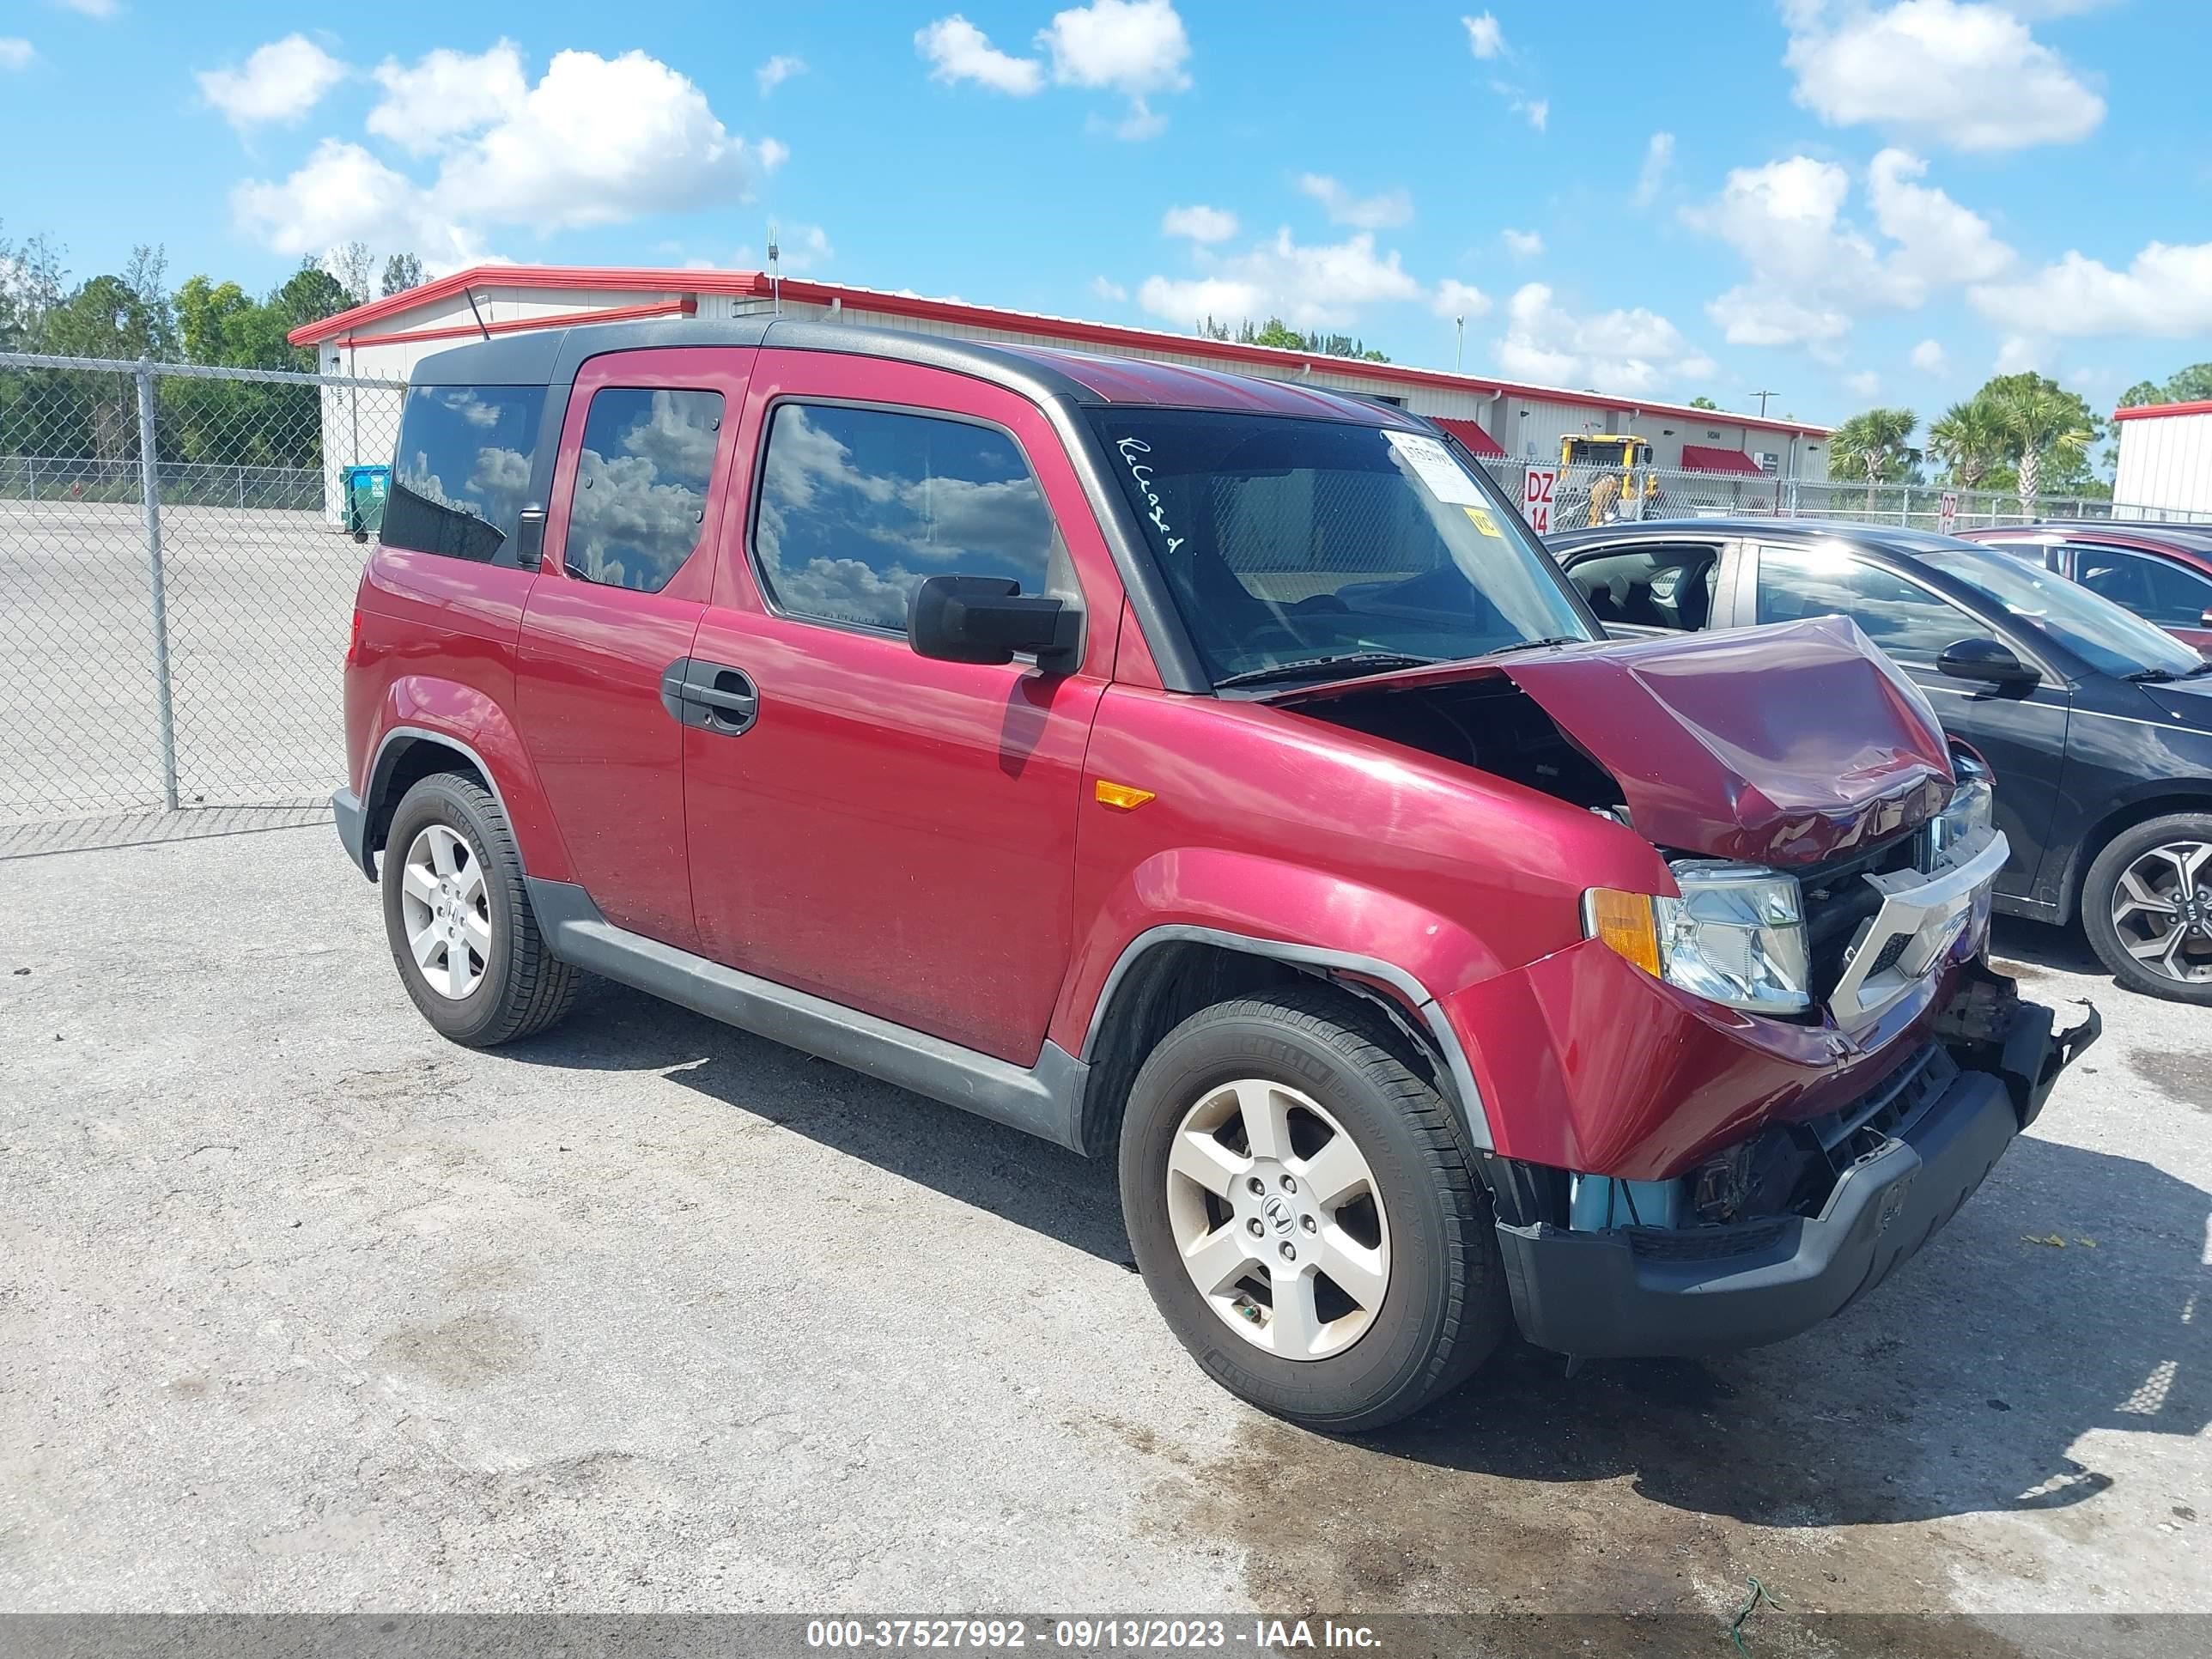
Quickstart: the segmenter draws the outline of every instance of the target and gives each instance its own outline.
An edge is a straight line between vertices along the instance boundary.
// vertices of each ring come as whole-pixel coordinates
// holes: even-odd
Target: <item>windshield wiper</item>
[[[2183,677],[2166,668],[2153,665],[2129,672],[2120,677],[2129,682],[2141,684],[2156,684],[2171,682]]]
[[[1594,642],[1583,637],[1553,636],[1512,642],[1479,653],[1480,657],[1486,658],[1512,653]]]
[[[1442,659],[1384,651],[1370,651],[1321,656],[1274,664],[1233,674],[1214,681],[1217,689],[1263,684],[1282,679],[1306,678],[1340,671],[1380,671],[1431,665]]]

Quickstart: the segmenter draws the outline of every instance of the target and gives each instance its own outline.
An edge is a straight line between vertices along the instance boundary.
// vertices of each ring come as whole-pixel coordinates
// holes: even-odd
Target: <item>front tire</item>
[[[424,1018],[446,1037],[471,1047],[491,1047],[543,1031],[562,1018],[574,1003],[579,972],[551,953],[538,927],[510,826],[495,798],[473,781],[457,775],[439,773],[422,779],[404,796],[387,831],[381,874],[383,911],[392,955],[410,996]]]
[[[2093,862],[2085,879],[2081,907],[2085,933],[2100,959],[2123,987],[2169,1000],[2212,1006],[2212,814],[2179,813],[2148,820],[2116,835]]]
[[[1262,1410],[1316,1430],[1342,1434],[1378,1428],[1418,1410],[1467,1378],[1511,1325],[1489,1204],[1451,1106],[1396,1054],[1405,1045],[1383,1020],[1330,987],[1314,985],[1218,1005],[1188,1018],[1159,1044],[1137,1075],[1124,1117],[1120,1159],[1122,1201],[1136,1261],[1161,1315],[1188,1350],[1225,1388]]]

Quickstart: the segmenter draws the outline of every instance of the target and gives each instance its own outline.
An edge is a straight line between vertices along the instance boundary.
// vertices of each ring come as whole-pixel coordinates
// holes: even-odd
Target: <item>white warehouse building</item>
[[[1139,357],[1310,384],[1387,399],[1439,422],[1477,454],[1499,461],[1557,461],[1563,436],[1633,433],[1650,441],[1656,467],[1761,480],[1826,481],[1830,428],[1787,419],[1771,419],[1394,363],[1378,363],[795,278],[774,279],[764,271],[501,265],[474,266],[294,331],[292,343],[316,348],[322,373],[404,381],[423,356],[483,336],[583,322],[665,317],[730,318],[781,307],[781,314],[994,342]],[[337,501],[336,471],[347,462],[386,462],[388,454],[356,453],[343,393],[325,393],[325,457]]]
[[[2121,408],[2113,415],[2118,448],[2113,495],[2116,516],[2135,512],[2156,516],[2212,516],[2212,401]]]

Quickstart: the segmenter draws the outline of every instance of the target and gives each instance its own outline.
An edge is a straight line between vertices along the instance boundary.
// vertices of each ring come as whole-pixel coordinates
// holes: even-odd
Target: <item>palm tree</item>
[[[2068,469],[2078,462],[2096,434],[2080,422],[2080,399],[2039,376],[2021,375],[2006,378],[1986,392],[2007,434],[2008,448],[2017,459],[2019,506],[2023,517],[2033,518],[2044,467],[2047,462]]]
[[[1839,477],[1864,478],[1867,483],[1866,509],[1869,514],[1875,510],[1876,483],[1896,478],[1920,458],[1920,452],[1910,447],[1907,441],[1919,422],[1917,414],[1910,409],[1876,407],[1850,417],[1835,430],[1831,439],[1832,471],[1840,466]]]
[[[2004,416],[1995,402],[1984,396],[1954,404],[1928,428],[1928,451],[1946,464],[1949,481],[1970,490],[1977,488],[1989,472],[2011,458],[2011,440]]]

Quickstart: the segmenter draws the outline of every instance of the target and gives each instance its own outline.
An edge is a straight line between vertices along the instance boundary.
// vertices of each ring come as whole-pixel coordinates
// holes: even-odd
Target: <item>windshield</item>
[[[1096,415],[1112,463],[1210,678],[1217,683],[1279,671],[1279,678],[1327,678],[1479,654],[1536,640],[1596,638],[1551,561],[1495,487],[1431,435],[1337,422],[1223,412],[1115,407]]]
[[[2178,640],[2110,601],[2044,568],[1973,544],[1932,547],[1920,555],[1931,567],[1965,583],[2004,607],[2020,621],[2063,646],[2106,675],[2124,676],[2154,671],[2179,678],[2203,666],[2203,659]]]

